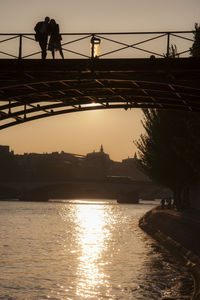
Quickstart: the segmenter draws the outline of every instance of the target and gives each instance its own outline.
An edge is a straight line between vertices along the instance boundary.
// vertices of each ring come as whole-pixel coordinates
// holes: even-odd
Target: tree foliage
[[[200,180],[200,115],[197,113],[168,110],[163,110],[143,109],[144,116],[143,123],[146,133],[140,136],[139,140],[135,142],[138,149],[141,166],[148,176],[159,183],[173,190],[175,197],[178,194],[176,201],[180,203],[182,191],[186,190],[188,186],[197,182]],[[190,54],[194,57],[200,57],[200,27],[196,22],[195,26],[194,37],[194,42],[190,50]]]
[[[139,151],[139,156],[142,168],[148,175],[153,180],[169,188],[174,192],[178,190],[180,192],[190,185],[198,181],[200,177],[200,116],[196,113],[168,110],[163,110],[143,109],[144,116],[143,123],[146,133],[140,136],[139,140],[135,142],[136,145]]]
[[[200,25],[197,24],[199,23],[195,23],[194,39],[194,42],[191,48],[190,49],[190,54],[194,57],[200,57]]]

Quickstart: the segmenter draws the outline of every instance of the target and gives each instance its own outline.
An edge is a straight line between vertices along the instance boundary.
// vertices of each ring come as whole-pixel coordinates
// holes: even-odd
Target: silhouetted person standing
[[[64,56],[62,50],[61,42],[62,38],[60,33],[59,26],[55,21],[54,19],[51,19],[49,25],[50,34],[50,38],[48,46],[48,50],[50,50],[52,54],[53,60],[55,57],[55,51],[57,51],[58,50],[63,60],[64,58]]]
[[[45,20],[37,23],[34,29],[36,33],[35,36],[36,41],[38,41],[42,51],[42,59],[45,59],[47,54],[47,46],[49,31],[49,22],[50,18],[48,17],[46,17]]]
[[[162,198],[161,201],[161,208],[164,209],[165,207],[165,199]]]

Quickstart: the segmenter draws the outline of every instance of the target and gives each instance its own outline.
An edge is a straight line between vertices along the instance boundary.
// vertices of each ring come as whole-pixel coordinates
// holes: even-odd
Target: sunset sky
[[[200,0],[100,0],[102,1],[89,0],[0,0],[0,33],[33,33],[33,28],[38,21],[43,20],[45,16],[56,19],[60,26],[61,32],[114,32],[155,31],[192,30],[195,22],[200,23]],[[0,145],[9,145],[15,153],[33,152],[44,153],[42,152],[62,151],[80,154],[85,154],[94,150],[98,151],[101,144],[103,144],[105,152],[109,154],[111,159],[119,161],[125,158],[133,156],[136,149],[132,141],[138,138],[142,131],[141,120],[142,115],[141,111],[132,109],[127,111],[123,110],[111,110],[101,111],[81,112],[53,117],[40,120],[9,128],[0,132]]]

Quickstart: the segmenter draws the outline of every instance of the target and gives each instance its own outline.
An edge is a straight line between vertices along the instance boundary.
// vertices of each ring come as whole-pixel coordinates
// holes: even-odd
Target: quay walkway
[[[168,209],[162,209],[158,208],[154,209],[149,212],[141,219],[139,224],[141,228],[149,234],[172,253],[179,260],[181,264],[188,266],[188,271],[193,275],[194,281],[194,293],[192,299],[195,300],[200,300],[200,241],[199,237],[200,227],[200,211],[195,210],[191,209],[185,210],[181,212],[176,210]]]

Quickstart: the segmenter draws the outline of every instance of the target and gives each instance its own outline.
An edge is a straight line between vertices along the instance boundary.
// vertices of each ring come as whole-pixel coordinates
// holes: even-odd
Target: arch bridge
[[[38,50],[39,45],[35,42],[33,34],[0,34],[0,129],[43,118],[68,113],[94,110],[122,108],[126,110],[133,108],[149,108],[182,110],[194,112],[200,112],[200,59],[190,57],[189,53],[192,45],[194,32],[187,31],[185,32],[156,32],[114,33],[62,34],[63,40],[62,46],[65,54],[65,59],[50,59],[42,60],[37,57],[41,51],[31,52],[33,48]],[[90,42],[92,38],[98,38],[101,42],[101,54],[95,57],[93,48],[91,54],[86,54],[89,48],[84,43],[75,47],[73,44]],[[84,49],[81,53],[76,49]],[[181,43],[177,47],[177,41]]]
[[[115,180],[111,181],[106,179],[100,180],[84,180],[60,181],[42,182],[44,181],[36,182],[20,182],[22,181],[14,182],[0,182],[0,200],[13,199],[18,199],[24,201],[47,201],[50,199],[98,199],[98,198],[105,199],[115,199],[124,202],[134,202],[140,198],[145,199],[161,198],[164,196],[169,195],[170,191],[161,187],[150,181],[145,181],[119,180]]]

